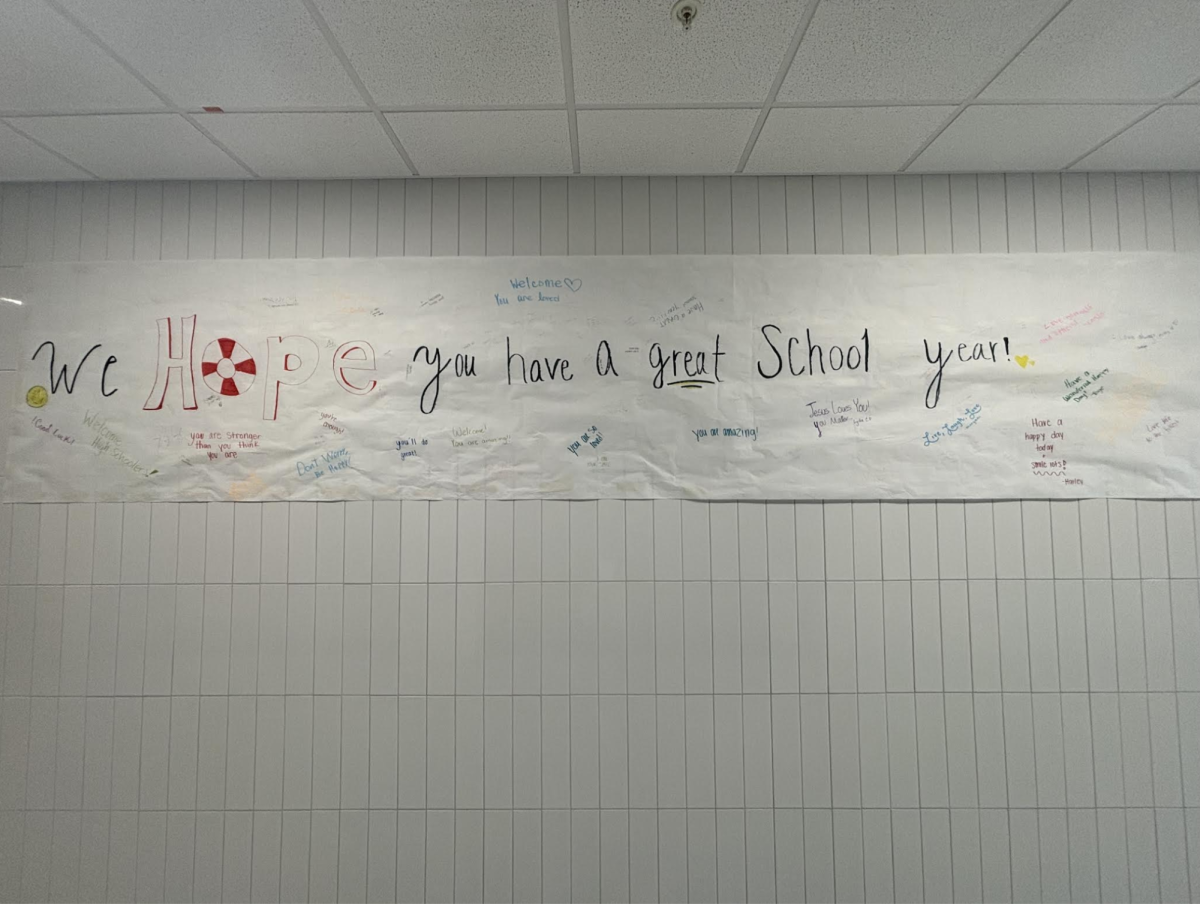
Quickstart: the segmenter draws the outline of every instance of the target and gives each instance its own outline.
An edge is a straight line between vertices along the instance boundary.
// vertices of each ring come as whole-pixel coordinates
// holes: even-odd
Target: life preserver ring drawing
[[[209,343],[203,354],[201,369],[203,379],[208,387],[223,396],[238,396],[248,391],[254,382],[256,374],[256,367],[254,359],[242,345],[229,338],[220,338]]]

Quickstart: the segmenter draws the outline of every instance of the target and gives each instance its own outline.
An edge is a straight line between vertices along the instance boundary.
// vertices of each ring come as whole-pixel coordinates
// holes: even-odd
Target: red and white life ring
[[[201,369],[203,379],[210,389],[224,396],[237,396],[248,391],[254,382],[256,374],[256,367],[254,359],[242,345],[229,338],[220,338],[209,343],[203,354]]]

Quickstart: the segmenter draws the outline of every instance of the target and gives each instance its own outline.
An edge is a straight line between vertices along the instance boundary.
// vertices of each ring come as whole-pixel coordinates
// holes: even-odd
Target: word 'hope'
[[[204,347],[199,365],[201,379],[215,393],[229,397],[247,395],[261,371],[263,377],[263,420],[277,419],[281,387],[302,385],[314,375],[320,361],[320,352],[316,342],[304,336],[266,337],[266,350],[257,359],[240,343],[228,337],[215,338]],[[197,316],[157,319],[158,342],[154,385],[144,405],[143,410],[162,410],[172,381],[179,384],[183,410],[197,410],[195,342]],[[365,395],[376,389],[377,380],[353,376],[359,372],[375,372],[375,352],[370,344],[360,339],[342,343],[332,354],[333,380],[350,394]],[[259,360],[266,365],[260,372]]]

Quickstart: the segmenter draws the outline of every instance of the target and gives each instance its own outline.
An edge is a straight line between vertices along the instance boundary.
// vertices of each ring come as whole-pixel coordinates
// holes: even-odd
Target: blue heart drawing
[[[577,279],[567,278],[563,280],[565,284],[572,292],[576,292],[582,287],[582,279]]]

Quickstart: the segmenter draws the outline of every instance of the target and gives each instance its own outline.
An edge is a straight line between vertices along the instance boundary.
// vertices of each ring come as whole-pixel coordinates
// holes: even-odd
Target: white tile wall
[[[1194,502],[1023,501],[988,503],[399,502],[0,506],[0,901],[679,900],[1196,900],[1200,895],[1200,559]],[[6,185],[0,188],[0,265],[35,260],[566,253],[895,253],[1115,249],[1200,250],[1200,211],[1195,174],[774,178],[491,179],[329,182]],[[0,372],[0,393],[18,391],[12,371]]]

